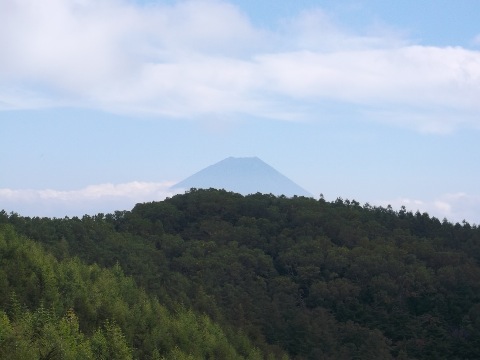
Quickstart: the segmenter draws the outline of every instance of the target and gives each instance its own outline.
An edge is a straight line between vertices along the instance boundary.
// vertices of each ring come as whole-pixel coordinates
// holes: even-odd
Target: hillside
[[[197,314],[204,314],[220,328],[233,345],[238,334],[245,334],[266,357],[281,358],[285,351],[294,359],[480,359],[480,229],[467,223],[455,224],[418,213],[361,205],[354,201],[338,199],[334,202],[301,197],[289,198],[258,194],[246,196],[225,191],[210,189],[191,191],[160,202],[137,204],[133,210],[68,219],[28,218],[13,214],[0,213],[0,222],[12,224],[16,231],[40,243],[52,255],[49,261],[69,261],[71,256],[77,256],[89,266],[118,267],[150,296],[155,296],[168,311],[173,311],[179,304]]]
[[[225,334],[220,327],[203,314],[195,313],[179,305],[170,310],[136,286],[130,277],[126,277],[118,264],[110,269],[103,269],[96,265],[84,265],[76,257],[59,261],[42,249],[40,245],[19,236],[8,226],[0,226],[0,257],[2,265],[0,271],[0,358],[12,360],[39,359],[122,359],[196,359],[203,358],[260,359],[264,358],[258,349],[254,348],[242,333]]]

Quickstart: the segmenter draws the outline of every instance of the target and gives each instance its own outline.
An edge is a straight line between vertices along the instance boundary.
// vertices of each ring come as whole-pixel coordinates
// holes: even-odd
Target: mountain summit
[[[269,194],[291,196],[297,195],[311,197],[310,193],[257,157],[251,157],[241,158],[229,157],[194,174],[182,181],[172,186],[171,189],[210,188],[224,189],[246,195],[259,192]]]

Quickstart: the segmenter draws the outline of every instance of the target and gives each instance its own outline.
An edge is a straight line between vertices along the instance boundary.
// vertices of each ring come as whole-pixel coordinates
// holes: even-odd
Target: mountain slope
[[[313,195],[257,157],[237,158],[229,157],[198,172],[173,186],[172,189],[209,188],[223,189],[239,193],[245,195],[257,193],[257,192],[269,194],[291,196],[297,195],[310,197]]]
[[[240,333],[226,332],[208,316],[179,305],[169,310],[155,298],[136,285],[131,277],[125,276],[118,263],[108,270],[95,264],[87,265],[76,258],[67,258],[60,261],[45,251],[41,245],[16,234],[10,226],[2,225],[0,211],[0,260],[2,265],[0,269],[0,359],[20,360],[27,359],[62,359],[66,360],[113,359],[121,360],[144,359],[209,359],[213,358],[230,359],[264,359],[267,355],[254,348],[246,336]]]
[[[333,203],[306,197],[289,198],[258,194],[246,196],[224,190],[198,189],[162,201],[138,204],[132,210],[70,219],[27,218],[0,211],[0,223],[9,223],[20,233],[39,241],[57,257],[77,256],[87,263],[114,268],[117,262],[136,282],[170,311],[176,311],[178,305],[206,315],[218,324],[239,354],[248,358],[238,334],[245,335],[264,354],[278,360],[287,352],[295,360],[320,359],[330,360],[347,359],[480,359],[480,227],[468,223],[454,224],[423,214],[377,207],[339,198]],[[8,286],[21,277],[29,281],[18,284],[22,289],[48,289],[47,276],[20,276],[27,267],[13,263],[0,269],[0,297],[8,302]],[[80,305],[97,299],[91,286],[78,286],[67,277],[75,289],[81,289],[94,297],[83,296]],[[135,313],[135,320],[147,326],[155,317]],[[173,321],[167,323],[183,325],[180,329],[190,328],[190,322]],[[28,292],[30,301],[39,301],[35,292]],[[174,346],[183,340],[161,340]],[[129,327],[125,334],[143,334]],[[78,313],[92,306],[78,306]],[[99,306],[102,315],[110,307]],[[204,336],[197,344],[203,349]],[[129,296],[135,305],[142,303]],[[11,276],[1,274],[8,269]]]

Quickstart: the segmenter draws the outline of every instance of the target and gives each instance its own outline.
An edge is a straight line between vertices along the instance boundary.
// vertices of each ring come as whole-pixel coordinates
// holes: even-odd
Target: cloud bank
[[[101,212],[106,213],[112,213],[118,210],[131,210],[136,203],[163,200],[177,193],[169,189],[173,182],[131,182],[122,184],[106,184],[92,185],[81,189],[64,191],[48,189],[41,190],[25,189],[0,189],[0,208],[8,212],[15,212],[23,216],[55,217],[62,218],[66,216],[81,216],[85,214],[93,215]]]
[[[320,9],[293,15],[290,19],[281,19],[276,27],[267,30],[254,25],[239,8],[225,1],[188,1],[142,5],[126,0],[12,0],[0,2],[0,110],[69,106],[84,107],[119,113],[166,118],[204,119],[212,116],[270,118],[284,120],[318,121],[330,117],[321,110],[325,102],[348,104],[356,117],[408,127],[419,131],[443,133],[452,131],[460,127],[480,128],[480,52],[459,47],[420,46],[386,29],[379,29],[374,33],[353,33],[342,28]]]

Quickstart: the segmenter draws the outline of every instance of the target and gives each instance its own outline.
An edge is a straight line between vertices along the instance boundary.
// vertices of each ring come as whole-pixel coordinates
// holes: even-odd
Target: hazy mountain
[[[259,192],[269,194],[291,196],[295,195],[311,197],[313,195],[257,157],[251,157],[241,158],[229,157],[198,172],[178,183],[172,186],[172,189],[211,188],[224,189],[246,195]]]

